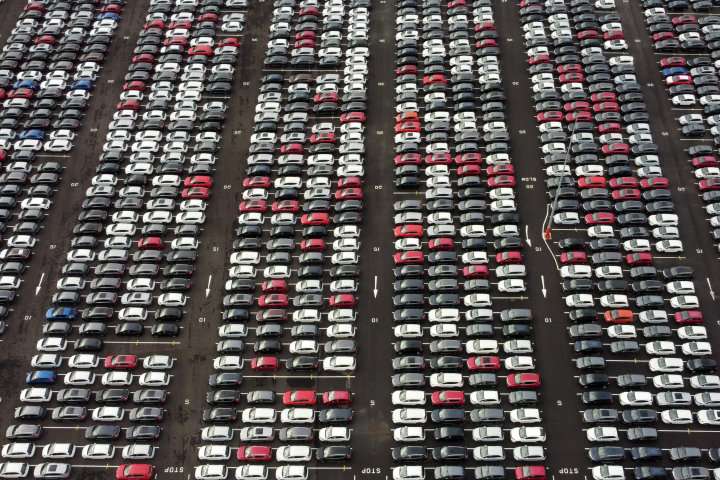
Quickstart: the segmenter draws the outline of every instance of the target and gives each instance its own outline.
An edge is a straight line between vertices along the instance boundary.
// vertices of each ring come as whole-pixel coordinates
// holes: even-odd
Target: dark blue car
[[[19,136],[20,140],[31,139],[43,141],[45,140],[46,136],[45,132],[40,130],[26,130],[21,132]]]
[[[109,19],[117,21],[120,18],[118,14],[114,13],[104,13],[97,16],[97,20],[100,21],[104,19]]]
[[[58,307],[56,308],[51,308],[46,311],[46,320],[52,321],[59,320],[76,320],[78,317],[78,311],[76,308],[64,307]]]
[[[30,385],[51,385],[56,383],[57,379],[57,374],[55,371],[43,370],[39,370],[28,373],[26,377],[26,383]]]
[[[680,75],[686,75],[687,73],[684,67],[671,67],[670,68],[666,68],[662,70],[663,77],[666,78],[671,76]]]
[[[94,86],[90,80],[79,80],[74,82],[73,82],[70,87],[71,90],[85,90],[89,91],[93,90]]]
[[[23,80],[19,81],[16,81],[13,85],[13,89],[24,88],[28,88],[34,90],[38,90],[39,88],[39,84],[37,81],[31,80]]]

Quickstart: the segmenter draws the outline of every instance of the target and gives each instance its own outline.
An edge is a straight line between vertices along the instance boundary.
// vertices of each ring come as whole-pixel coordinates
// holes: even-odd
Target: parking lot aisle
[[[533,332],[539,355],[537,367],[542,383],[540,390],[543,413],[543,426],[547,431],[549,441],[544,445],[547,449],[547,459],[544,463],[550,475],[557,475],[568,468],[578,468],[578,476],[573,475],[568,478],[581,478],[585,473],[581,468],[586,461],[582,447],[584,436],[581,419],[577,414],[577,397],[573,388],[568,388],[572,370],[570,362],[571,352],[562,345],[566,341],[568,322],[563,306],[557,299],[563,295],[559,287],[559,274],[553,257],[555,246],[551,241],[545,242],[542,235],[550,201],[545,190],[545,173],[541,158],[538,125],[531,107],[534,102],[517,2],[500,2],[493,5],[499,11],[495,18],[500,36],[498,40],[502,55],[500,60],[503,74],[503,83],[507,93],[506,99],[509,130],[513,137],[511,154],[514,161],[516,185],[516,202],[522,223],[521,230],[526,242],[523,252],[529,275],[526,280],[533,293],[528,301],[534,315]],[[526,225],[528,236],[524,237]]]
[[[394,194],[393,154],[395,77],[395,2],[391,0],[375,0],[371,11],[372,27],[370,46],[368,89],[368,120],[366,126],[366,156],[364,186],[365,206],[360,263],[362,280],[359,294],[364,301],[357,307],[362,328],[358,329],[359,365],[354,391],[357,399],[366,411],[357,417],[354,434],[354,466],[359,479],[365,467],[369,469],[365,478],[380,480],[391,473],[392,463],[389,453],[393,443],[390,431],[392,427],[389,379],[391,375],[393,311],[391,294],[394,280],[392,258],[394,240],[392,232],[393,202],[412,196]]]

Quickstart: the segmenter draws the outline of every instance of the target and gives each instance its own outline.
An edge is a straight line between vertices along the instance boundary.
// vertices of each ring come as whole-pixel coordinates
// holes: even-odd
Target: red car
[[[579,40],[586,39],[597,39],[598,37],[598,32],[595,30],[587,30],[580,32],[576,35]]]
[[[258,300],[258,306],[263,307],[287,307],[288,303],[288,299],[287,295],[281,294],[269,294],[260,296]]]
[[[445,76],[441,74],[433,74],[435,75],[425,76],[423,79],[423,85],[433,84],[438,83],[447,83],[447,80]]]
[[[506,252],[496,253],[496,262],[500,264],[514,264],[522,262],[522,257],[520,252],[514,251],[510,251]]]
[[[524,466],[520,467],[515,467],[515,474],[516,480],[546,480],[547,476],[545,467],[541,466]]]
[[[614,201],[635,200],[639,200],[641,196],[640,190],[627,188],[627,189],[614,190],[612,193],[612,197]]]
[[[618,178],[614,178],[610,180],[609,184],[610,188],[616,189],[617,188],[638,188],[638,182],[636,178],[630,177],[620,177]]]
[[[487,168],[486,171],[487,175],[490,177],[501,175],[514,175],[514,166],[507,164],[501,164],[499,165],[493,165]]]
[[[674,26],[675,25],[694,24],[698,22],[695,16],[691,15],[683,15],[681,16],[675,17],[671,20]]]
[[[606,40],[617,40],[624,39],[624,32],[621,30],[610,30],[612,31],[605,32],[603,35],[603,39]]]
[[[316,34],[312,31],[302,31],[295,34],[295,40],[308,39],[316,39]]]
[[[583,121],[587,122],[592,121],[592,114],[588,111],[579,111],[575,112],[572,112],[565,115],[565,120],[569,123],[573,123],[576,121]]]
[[[624,143],[615,143],[611,144],[603,145],[601,149],[602,153],[607,155],[618,154],[627,154],[629,151],[629,145]]]
[[[621,133],[622,129],[620,124],[618,123],[610,122],[612,123],[607,123],[601,124],[598,128],[598,132],[602,134],[607,133]]]
[[[577,101],[575,102],[570,102],[565,104],[563,108],[565,112],[580,111],[585,111],[590,109],[590,105],[589,102],[583,101]]]
[[[631,265],[636,266],[640,266],[651,265],[653,260],[651,254],[643,252],[641,253],[636,253],[628,254],[625,258],[625,262]]]
[[[117,370],[124,370],[133,369],[137,368],[138,364],[138,357],[135,355],[112,355],[105,358],[104,365],[106,369]]]
[[[116,471],[116,480],[148,480],[153,478],[154,474],[154,467],[149,464],[121,464]]]
[[[657,33],[652,36],[654,42],[655,41],[659,41],[663,40],[674,39],[675,37],[673,33],[671,32],[660,32],[658,33]]]
[[[429,241],[428,246],[429,250],[433,251],[444,250],[454,250],[454,241],[450,238],[435,238]]]
[[[395,133],[408,132],[421,132],[421,127],[419,122],[403,122],[395,125]]]
[[[269,188],[271,183],[269,177],[259,176],[247,177],[243,182],[243,188]]]
[[[667,179],[663,177],[655,177],[653,178],[644,179],[640,181],[640,189],[668,189],[669,183]]]
[[[482,22],[484,23],[480,23],[476,24],[474,28],[475,32],[480,32],[484,31],[495,30],[495,27],[493,22]]]
[[[353,294],[338,294],[333,296],[329,300],[329,305],[332,307],[341,307],[339,308],[347,307],[351,307],[356,305],[356,300]]]
[[[120,5],[114,4],[108,4],[110,5],[106,5],[101,8],[101,13],[118,13],[118,14],[122,12],[122,7],[121,9]]]
[[[530,373],[520,373],[508,375],[506,379],[506,383],[509,388],[534,388],[540,386],[540,379],[538,374]]]
[[[0,150],[0,161],[3,161],[7,159],[7,154],[8,156],[7,150],[1,149]]]
[[[163,43],[166,46],[186,46],[187,44],[187,40],[183,37],[172,37],[165,39]]]
[[[612,309],[614,310],[609,310],[604,313],[604,319],[607,323],[620,324],[626,324],[633,323],[634,317],[632,311],[627,309]]]
[[[417,74],[417,66],[413,65],[403,65],[405,66],[398,67],[396,70],[396,75],[401,76],[399,75],[410,74]]]
[[[442,153],[436,153],[438,154],[427,155],[425,158],[425,163],[429,165],[448,165],[452,162],[452,158],[450,154]]]
[[[132,59],[132,63],[154,63],[155,59],[153,55],[149,54],[138,54],[140,55],[135,55]]]
[[[282,145],[281,149],[281,153],[286,154],[301,154],[303,150],[303,148],[302,144],[298,143],[290,143],[292,144],[288,144]]]
[[[397,155],[394,160],[396,165],[417,165],[422,162],[422,158],[420,154],[414,153],[406,153],[408,154]]]
[[[321,133],[313,134],[310,139],[311,144],[326,143],[335,143],[336,139],[334,133],[326,132]]]
[[[499,187],[515,187],[515,181],[514,176],[506,175],[499,175],[488,179],[488,187],[492,188]]]
[[[484,39],[477,42],[476,43],[476,48],[492,47],[496,47],[497,45],[495,40],[493,39]]]
[[[241,461],[272,461],[272,448],[269,446],[241,446],[238,450],[237,455],[237,459]]]
[[[582,68],[580,64],[565,64],[557,67],[557,70],[558,74],[561,74],[577,72],[582,72]]]
[[[697,324],[702,323],[703,319],[703,315],[700,311],[688,310],[689,311],[678,312],[674,314],[674,318],[677,323],[687,325]]]
[[[675,75],[677,76],[666,77],[666,86],[683,85],[690,85],[692,82],[692,77],[688,75]]]
[[[213,54],[212,49],[210,46],[195,46],[197,47],[192,47],[187,51],[188,55],[199,55],[210,56]]]
[[[307,239],[302,241],[300,246],[301,250],[306,251],[323,251],[326,249],[326,245],[323,239]]]
[[[218,16],[214,13],[204,13],[197,18],[196,21],[201,22],[210,22],[217,23],[219,20]]]
[[[36,38],[34,41],[35,44],[46,44],[53,45],[56,43],[56,39],[53,36],[49,35],[43,35],[41,36]]]
[[[259,357],[253,359],[251,363],[251,370],[279,370],[280,366],[279,358],[274,357]]]
[[[617,112],[619,109],[619,105],[614,102],[604,102],[600,103],[593,104],[593,111],[597,113],[606,112]]]
[[[397,115],[396,115],[395,119],[396,123],[401,123],[407,121],[419,121],[419,116],[417,112],[404,112]]]
[[[361,122],[361,123],[365,122],[365,114],[362,112],[351,112],[347,113],[343,113],[340,118],[341,123],[356,122]]]
[[[165,243],[163,239],[159,237],[144,237],[139,240],[138,244],[138,248],[143,249],[154,250],[158,250],[164,248]]]
[[[280,280],[277,279],[273,280],[269,280],[262,283],[261,288],[264,293],[274,292],[278,292],[283,293],[287,292],[289,287],[285,280]]]
[[[316,392],[309,390],[298,390],[296,391],[288,391],[284,393],[283,398],[283,405],[315,405],[317,401],[317,397]]]
[[[123,86],[123,90],[126,91],[144,91],[146,90],[146,86],[144,82],[140,81],[133,81],[129,82],[126,82]]]
[[[447,3],[447,8],[449,9],[459,7],[463,7],[467,6],[465,0],[454,0]]]
[[[601,93],[596,93],[591,95],[590,98],[592,102],[615,101],[617,97],[615,93],[609,92],[599,92]]]
[[[464,405],[465,401],[465,397],[464,392],[460,391],[449,391],[439,391],[433,392],[431,397],[431,401],[433,405]]]
[[[464,165],[458,168],[457,168],[456,172],[458,176],[481,175],[481,170],[479,165],[475,164],[469,165]],[[511,171],[507,173],[512,173]]]
[[[394,264],[414,264],[423,263],[423,256],[422,252],[416,251],[409,251],[405,252],[399,252],[394,255]]]
[[[543,123],[541,122],[562,121],[563,117],[562,113],[558,111],[546,111],[548,112],[543,112],[537,115],[537,121]]]
[[[699,185],[698,183],[700,191],[711,190],[720,190],[720,179],[714,178],[716,179],[706,179],[700,180]]]
[[[529,65],[543,64],[550,63],[549,55],[536,55],[531,57],[528,59]]]
[[[581,73],[573,72],[571,73],[563,74],[559,76],[559,82],[561,83],[582,82],[585,76]]]
[[[155,28],[162,30],[166,29],[165,28],[165,25],[163,21],[159,20],[151,20],[153,21],[146,22],[144,25],[144,29],[148,29]]]
[[[184,29],[188,30],[190,29],[192,25],[190,21],[188,20],[177,20],[179,21],[172,22],[168,25],[168,29],[170,30],[175,29]]]
[[[359,177],[350,176],[352,177],[344,177],[339,179],[337,184],[338,188],[354,188],[361,189],[363,183]]]
[[[235,38],[224,38],[218,45],[219,47],[226,46],[232,46],[239,47],[239,43],[237,39]]]
[[[41,3],[34,2],[25,6],[23,10],[26,11],[39,11],[41,12],[45,10],[45,6]]]
[[[294,47],[297,48],[301,48],[305,47],[314,48],[315,44],[314,40],[308,39],[303,39],[295,42]]]
[[[482,160],[481,154],[477,153],[468,153],[460,155],[456,155],[455,160],[456,164],[460,165],[475,164],[481,164]]]
[[[313,213],[303,215],[301,218],[301,225],[327,225],[329,222],[329,217],[328,213],[322,212],[311,212]]]
[[[469,370],[498,370],[500,367],[500,362],[498,357],[486,356],[469,357],[467,363]]]
[[[596,212],[598,213],[587,214],[584,218],[587,225],[593,225],[612,224],[614,221],[614,214],[606,212]]]
[[[299,211],[299,202],[294,200],[284,200],[282,201],[277,201],[272,204],[272,212],[295,212]]]
[[[314,97],[314,102],[318,103],[333,102],[337,102],[338,100],[338,94],[334,92],[323,92],[325,93],[316,94]]]
[[[582,177],[578,179],[578,188],[604,188],[606,185],[606,181],[604,177],[596,176],[589,177]]]
[[[666,68],[664,67],[682,66],[682,67],[686,66],[686,59],[683,57],[670,57],[661,59],[660,63],[661,67]]]
[[[471,265],[463,268],[463,276],[467,278],[485,278],[489,276],[488,269],[486,265]]]
[[[299,16],[315,15],[315,16],[319,15],[317,7],[310,6],[302,8],[299,12]]]
[[[353,395],[348,391],[330,391],[323,394],[322,400],[324,404],[333,405],[348,405],[352,403],[353,399]]]
[[[0,99],[5,98],[6,96],[6,91],[4,89],[0,88]]]
[[[183,198],[195,198],[206,199],[209,197],[210,191],[208,188],[202,187],[194,187],[190,188],[184,188],[181,194]]]
[[[17,88],[19,89],[12,90],[7,94],[8,98],[20,98],[29,99],[34,96],[34,90],[27,88]]]
[[[561,263],[568,264],[583,264],[587,263],[587,258],[585,252],[572,251],[570,252],[566,252],[560,255],[560,259]]]
[[[702,156],[700,157],[696,157],[692,159],[692,166],[696,168],[709,167],[713,167],[717,165],[717,161],[714,157],[710,156]]]
[[[422,225],[402,225],[394,228],[394,236],[400,238],[419,237],[423,237],[423,229]]]
[[[207,188],[211,187],[213,183],[212,178],[208,176],[203,176],[197,175],[184,179],[184,187],[203,187]]]

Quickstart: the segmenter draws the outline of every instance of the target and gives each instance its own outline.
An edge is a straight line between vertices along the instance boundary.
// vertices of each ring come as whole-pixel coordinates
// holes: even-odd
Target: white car
[[[91,385],[94,383],[96,375],[92,372],[86,371],[73,371],[65,375],[64,380],[64,384],[69,385]]]
[[[653,358],[649,361],[648,365],[650,370],[654,372],[671,373],[676,373],[684,371],[684,363],[682,359],[678,358],[664,357],[659,358]]]
[[[54,352],[59,351],[64,351],[67,347],[67,340],[63,338],[52,337],[48,337],[40,340],[36,343],[37,350],[42,351]]]
[[[695,293],[695,287],[693,281],[675,281],[664,285],[668,293],[674,295],[687,295]]]
[[[498,282],[498,290],[501,292],[514,293],[519,292],[523,292],[526,290],[525,283],[522,279],[508,279]]]
[[[231,450],[229,446],[221,445],[208,445],[200,448],[198,452],[198,460],[212,460],[217,461],[228,460],[231,454]]]
[[[117,422],[121,421],[124,417],[124,410],[122,407],[108,406],[102,406],[93,410],[92,419],[96,421],[110,421]]]
[[[604,266],[595,268],[594,272],[597,277],[601,279],[622,279],[623,275],[622,268],[619,266],[612,265],[614,266]]]
[[[669,410],[662,411],[660,417],[663,423],[670,424],[688,424],[693,423],[693,415],[690,410],[680,409],[673,409]]]
[[[226,480],[228,472],[228,467],[224,465],[214,464],[210,464],[208,465],[203,465],[195,467],[194,475],[196,480]]]
[[[699,326],[686,326],[678,329],[677,332],[679,338],[686,340],[703,340],[707,338],[707,331],[705,327]]]
[[[511,441],[515,443],[522,442],[544,442],[546,439],[546,434],[544,428],[540,427],[515,427],[511,429],[510,434]]]
[[[607,330],[608,336],[612,338],[628,339],[637,337],[637,333],[635,327],[631,325],[623,324],[617,325],[611,325]]]
[[[673,355],[676,353],[676,349],[674,343],[669,341],[653,341],[655,342],[650,342],[645,345],[646,352],[651,355]]]
[[[13,443],[9,443],[4,445],[2,449],[2,454],[3,458],[30,458],[35,455],[36,448],[34,444],[30,443],[24,443],[17,442]]]
[[[474,405],[496,405],[500,404],[500,397],[498,392],[493,390],[481,390],[471,392],[470,397],[470,402]]]
[[[348,442],[351,436],[351,431],[348,427],[336,426],[326,427],[320,430],[318,433],[319,440],[322,442]]]
[[[580,218],[577,212],[561,212],[553,215],[553,222],[559,225],[576,225],[580,223]]]
[[[216,370],[229,371],[234,371],[241,370],[244,362],[242,358],[238,356],[222,356],[214,359],[213,365]]]
[[[465,345],[467,354],[476,354],[483,355],[496,354],[499,350],[499,346],[497,340],[483,339],[476,340],[467,341]]]
[[[325,358],[322,363],[324,372],[325,371],[351,372],[355,370],[356,366],[356,361],[355,357],[349,356],[331,356]]]
[[[611,294],[609,295],[605,295],[600,298],[600,302],[603,307],[610,308],[620,308],[627,307],[629,304],[627,296],[622,294]]]
[[[396,409],[392,411],[392,421],[396,424],[404,424],[408,425],[415,424],[423,424],[427,422],[427,414],[425,408],[404,408],[400,409]]]
[[[587,439],[592,442],[615,442],[619,441],[619,437],[618,433],[617,428],[613,427],[595,427],[587,430]]]
[[[232,428],[228,426],[222,426],[218,425],[216,426],[206,427],[201,430],[201,436],[202,440],[207,441],[221,442],[228,441],[232,440],[234,432]]]
[[[622,392],[619,396],[619,401],[621,405],[626,406],[631,406],[635,407],[644,406],[649,406],[653,404],[653,396],[650,392],[636,391],[630,391],[626,392]]]
[[[242,411],[242,419],[243,423],[261,424],[268,423],[274,423],[277,417],[277,413],[274,409],[270,408],[249,408]]]
[[[171,369],[174,363],[174,359],[172,357],[165,355],[152,355],[145,358],[143,362],[143,368],[151,370],[164,370]]]
[[[670,303],[673,308],[678,309],[695,309],[699,308],[699,301],[698,297],[691,295],[683,295],[670,298]]]
[[[42,458],[72,458],[75,454],[76,448],[73,444],[69,443],[52,443],[43,447],[42,454]]]
[[[99,358],[97,355],[89,354],[80,354],[71,356],[68,362],[68,366],[71,368],[78,368],[82,369],[89,368],[97,368],[99,362]]]
[[[426,397],[424,392],[419,390],[395,390],[392,395],[392,401],[393,405],[425,405],[426,401]]]
[[[52,397],[52,391],[48,388],[43,388],[35,387],[31,388],[23,389],[20,394],[20,401],[30,403],[44,403],[49,401]]]
[[[430,386],[434,388],[460,388],[464,385],[464,380],[462,374],[456,373],[438,373],[430,375]]]
[[[281,411],[281,423],[302,424],[314,423],[316,416],[316,412],[311,408],[288,408]]]
[[[579,308],[586,308],[594,306],[594,297],[590,294],[576,294],[565,297],[565,302],[568,307]]]
[[[292,445],[288,446],[284,446],[277,449],[276,454],[277,461],[282,462],[303,462],[310,461],[312,454],[312,450],[309,446],[301,445]]]
[[[88,459],[110,459],[114,457],[115,451],[115,446],[108,444],[90,444],[83,447],[82,452],[82,457]]]
[[[607,465],[603,466],[597,466],[592,468],[591,473],[592,471],[593,480],[625,480],[624,470],[622,466],[612,465]]]
[[[510,411],[510,418],[513,423],[538,423],[542,421],[540,410],[536,408],[521,408],[519,409],[515,409]]]
[[[535,367],[533,358],[529,356],[513,356],[505,359],[504,364],[505,368],[508,370],[520,371],[525,370],[531,370]]]
[[[593,272],[591,267],[587,265],[566,265],[561,268],[560,273],[563,278],[591,278]]]

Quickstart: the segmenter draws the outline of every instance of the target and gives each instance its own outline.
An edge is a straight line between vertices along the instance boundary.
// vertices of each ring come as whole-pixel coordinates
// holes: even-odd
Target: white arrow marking
[[[44,277],[45,274],[43,273],[42,272],[40,280],[37,287],[36,288],[36,295],[38,295],[38,294],[41,289],[41,287]]]
[[[206,299],[209,296],[211,283],[212,279],[212,275],[209,276],[208,285],[206,289]]]
[[[712,299],[715,300],[714,293],[711,286],[709,278],[706,278],[709,288]]]
[[[526,241],[528,245],[528,246],[532,246],[531,244],[531,240],[529,238],[528,229],[528,225],[526,225],[525,228]]]
[[[546,298],[546,295],[547,291],[545,287],[544,278],[544,276],[541,276],[542,286],[542,292],[544,297]]]
[[[375,299],[376,298],[377,298],[378,289],[377,288],[377,276],[375,276],[375,282],[373,291]]]

